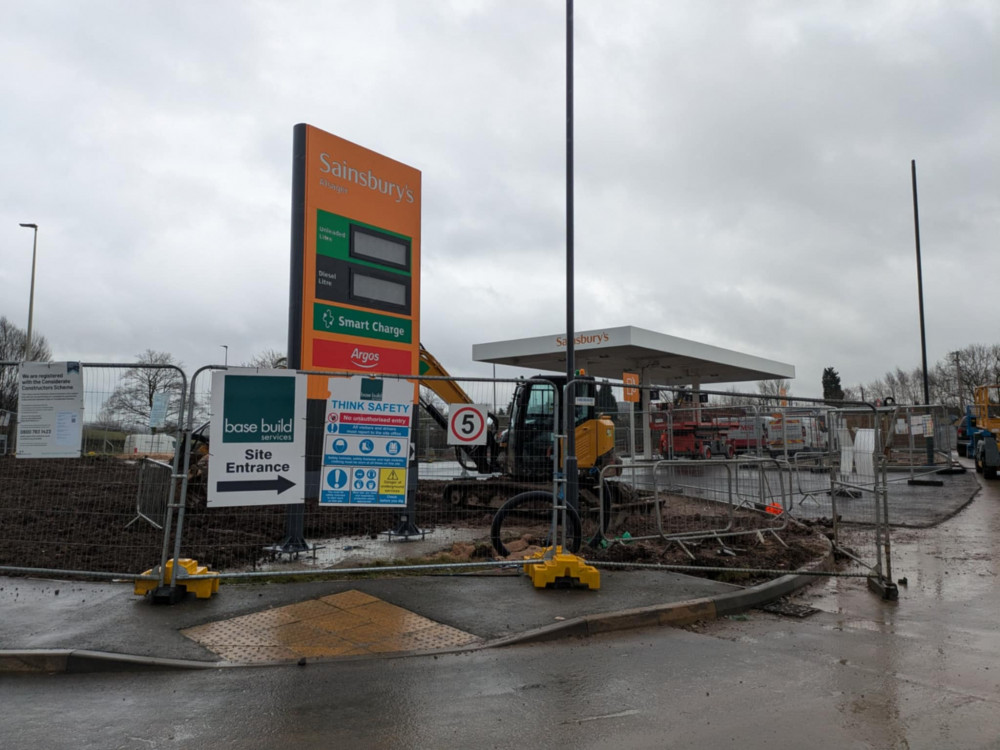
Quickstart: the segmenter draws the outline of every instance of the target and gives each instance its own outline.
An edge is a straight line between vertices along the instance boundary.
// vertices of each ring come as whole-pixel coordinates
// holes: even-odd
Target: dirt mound
[[[97,456],[78,459],[21,461],[0,456],[0,565],[51,570],[139,573],[159,563],[164,541],[162,531],[137,513],[142,462]],[[718,506],[676,497],[662,508],[634,495],[618,495],[614,513],[605,518],[606,534],[598,535],[601,515],[595,493],[581,492],[582,555],[589,560],[639,564],[663,564],[732,569],[732,574],[706,571],[705,575],[732,580],[751,577],[744,569],[793,570],[826,551],[823,541],[814,530],[794,523],[782,524],[754,509],[744,509],[730,518]],[[275,505],[246,508],[206,508],[203,484],[190,487],[185,509],[181,554],[221,571],[250,567],[267,556],[266,550],[287,538],[288,506]],[[445,489],[456,482],[420,481],[416,496],[416,518],[421,528],[458,527],[476,530],[474,542],[461,549],[441,550],[456,559],[488,559],[495,556],[489,537],[496,509],[515,494],[549,487],[492,480],[466,482],[449,496]],[[367,536],[374,538],[399,525],[399,509],[324,508],[313,498],[301,510],[306,540]],[[542,505],[506,519],[501,533],[512,556],[522,556],[549,544],[552,505]],[[679,542],[663,540],[658,534],[691,528],[732,529],[746,533]],[[753,531],[763,516],[775,530]]]

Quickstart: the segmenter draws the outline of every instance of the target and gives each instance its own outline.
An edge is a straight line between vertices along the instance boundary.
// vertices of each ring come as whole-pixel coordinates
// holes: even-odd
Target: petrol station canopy
[[[625,372],[638,374],[643,385],[688,386],[795,378],[795,367],[791,365],[631,326],[577,332],[574,338],[574,361],[576,369],[584,369],[588,375],[619,381]],[[566,333],[473,345],[473,361],[526,368],[543,372],[566,372]]]

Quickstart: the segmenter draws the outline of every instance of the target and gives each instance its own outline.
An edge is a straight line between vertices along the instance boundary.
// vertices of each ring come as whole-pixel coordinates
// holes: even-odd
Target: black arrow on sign
[[[217,492],[252,492],[276,490],[279,495],[296,484],[280,475],[276,479],[260,480],[222,481],[217,482]]]

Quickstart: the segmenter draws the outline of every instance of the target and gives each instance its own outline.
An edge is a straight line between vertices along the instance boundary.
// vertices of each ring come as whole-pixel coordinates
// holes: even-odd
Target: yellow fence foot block
[[[578,556],[561,552],[561,548],[557,548],[557,552],[546,560],[546,552],[536,553],[532,559],[542,558],[543,562],[525,565],[525,571],[531,579],[533,584],[537,588],[562,587],[585,587],[592,590],[600,590],[600,572],[594,567],[586,564],[584,559]]]
[[[197,599],[206,599],[218,592],[220,583],[218,573],[214,573],[205,566],[199,565],[196,560],[188,558],[177,559],[177,586],[184,588],[187,592],[194,593]],[[134,585],[134,591],[135,595],[143,596],[157,589],[159,583],[155,580],[135,580]],[[175,559],[169,559],[166,564],[164,571],[164,584],[171,584],[173,577]],[[145,571],[143,575],[157,575],[160,567]],[[207,576],[213,577],[190,580],[189,576]]]

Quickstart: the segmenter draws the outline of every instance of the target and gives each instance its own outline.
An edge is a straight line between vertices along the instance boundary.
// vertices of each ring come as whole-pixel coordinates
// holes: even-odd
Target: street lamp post
[[[20,227],[32,228],[34,233],[33,244],[32,264],[30,288],[29,301],[29,308],[25,349],[24,357],[26,362],[30,357],[32,336],[33,316],[33,305],[37,248],[37,241],[38,225],[34,223],[20,223]]]
[[[919,221],[917,183],[915,160],[911,160],[911,174],[913,209],[915,236],[920,328],[923,380],[924,403],[926,407],[930,409],[929,382],[927,363],[923,293],[921,259],[921,249],[919,229]],[[931,467],[934,463],[934,440],[933,433],[925,437],[927,464]]]

